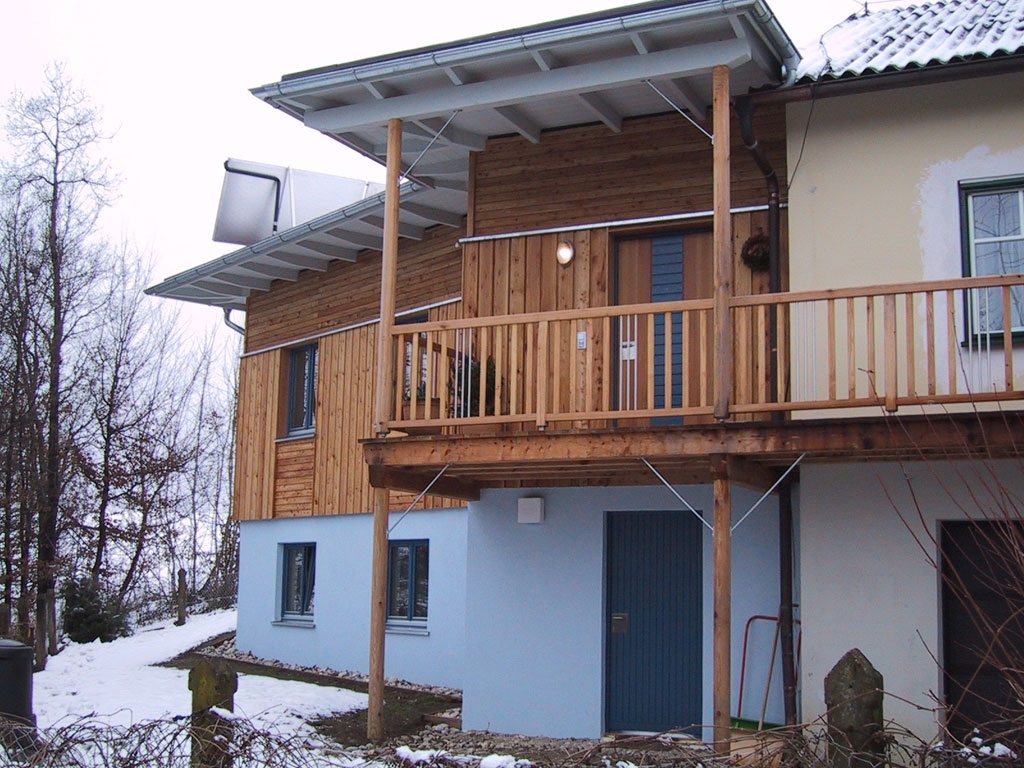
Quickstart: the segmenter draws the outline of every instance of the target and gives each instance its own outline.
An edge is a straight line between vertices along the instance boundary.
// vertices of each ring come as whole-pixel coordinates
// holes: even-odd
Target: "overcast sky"
[[[0,99],[4,105],[15,87],[28,94],[39,92],[47,63],[63,60],[70,76],[102,110],[104,129],[113,137],[104,150],[122,181],[119,198],[102,222],[109,237],[130,241],[155,261],[154,282],[234,249],[211,241],[225,158],[231,157],[382,181],[383,169],[254,98],[247,89],[279,80],[280,75],[624,5],[616,0],[516,0],[506,3],[401,0],[366,2],[311,0],[181,0],[171,3],[148,3],[137,0],[36,0],[17,3],[5,13],[5,41],[0,50]],[[798,46],[864,6],[855,0],[767,0]]]

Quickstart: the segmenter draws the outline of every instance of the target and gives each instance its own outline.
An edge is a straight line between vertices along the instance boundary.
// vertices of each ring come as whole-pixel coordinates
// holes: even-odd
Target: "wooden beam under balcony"
[[[363,440],[367,464],[430,474],[449,464],[445,477],[481,487],[494,487],[509,483],[517,485],[638,485],[656,482],[639,457],[647,458],[671,483],[704,483],[712,481],[710,457],[716,454],[732,456],[736,477],[759,487],[767,481],[766,471],[784,469],[806,452],[805,463],[816,462],[1000,458],[1024,456],[1024,411],[994,411],[924,416],[895,416],[713,424],[676,427],[546,431],[521,431],[479,435],[447,435]]]
[[[480,486],[455,479],[422,472],[399,469],[372,464],[369,468],[369,479],[372,487],[419,494],[429,487],[433,495],[471,501],[477,501],[480,497]]]
[[[756,463],[748,458],[740,456],[732,456],[729,460],[729,478],[731,482],[759,493],[767,492],[778,481],[778,472],[770,468]]]

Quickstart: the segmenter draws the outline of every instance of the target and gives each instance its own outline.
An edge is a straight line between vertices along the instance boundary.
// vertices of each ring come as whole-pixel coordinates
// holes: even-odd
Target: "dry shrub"
[[[34,733],[23,725],[0,719],[0,745],[0,768],[168,768],[200,768],[192,762],[194,738],[210,745],[204,751],[203,768],[254,768],[266,766],[285,768],[349,766],[355,755],[307,735],[283,735],[260,729],[244,718],[221,719],[215,726],[201,725],[188,716],[173,718],[139,722],[129,726],[111,725],[96,717],[86,717]]]

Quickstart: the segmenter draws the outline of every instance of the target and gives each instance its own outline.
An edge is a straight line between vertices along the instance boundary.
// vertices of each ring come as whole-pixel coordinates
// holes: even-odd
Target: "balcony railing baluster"
[[[659,416],[707,419],[712,415],[712,300],[707,299],[418,323],[394,328],[395,349],[406,361],[395,368],[395,417],[388,424],[394,429],[432,427],[458,430],[465,425],[485,424],[496,430],[517,423],[537,428],[646,425]],[[731,418],[745,421],[773,411],[793,413],[868,407],[892,412],[902,407],[1024,400],[1024,381],[1017,381],[1013,329],[1021,314],[1015,304],[1024,293],[1024,276],[1010,275],[864,288],[733,297],[729,303],[734,327]],[[441,410],[411,408],[405,417],[398,408],[403,399],[415,405],[442,402]],[[770,349],[770,321],[776,326],[776,350]]]

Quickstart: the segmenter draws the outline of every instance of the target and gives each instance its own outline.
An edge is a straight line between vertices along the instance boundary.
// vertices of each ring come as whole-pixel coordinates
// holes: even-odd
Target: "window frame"
[[[279,604],[279,618],[280,622],[311,624],[314,619],[315,609],[316,542],[303,542],[301,543],[285,543],[280,545],[282,559],[281,574],[279,585],[281,590]],[[303,604],[298,611],[289,608],[289,600],[290,594],[289,585],[291,574],[292,552],[302,551],[304,565],[300,578],[299,590]]]
[[[392,626],[425,626],[429,617],[429,539],[402,539],[388,541],[388,564],[387,607],[386,622]],[[396,613],[393,607],[394,590],[393,586],[394,562],[395,550],[407,546],[410,551],[408,567],[406,575],[409,593],[406,600],[407,608],[404,613]],[[428,563],[425,584],[427,605],[426,616],[415,616],[419,589],[416,578],[417,547],[426,547]]]
[[[976,245],[1002,241],[1024,241],[1024,174],[1005,177],[970,181],[961,181],[958,186],[960,210],[960,226],[963,275],[967,277],[980,276],[976,267]],[[1014,192],[1018,195],[1019,234],[1014,236],[1004,236],[993,238],[976,238],[974,232],[974,209],[972,202],[977,195],[1004,194]],[[1004,322],[997,328],[982,328],[977,300],[971,301],[978,291],[987,289],[976,289],[963,291],[964,322],[963,327],[963,346],[972,348],[980,344],[986,346],[1002,346],[1004,337]],[[1010,332],[1013,343],[1024,341],[1024,317],[1019,324],[1012,327]],[[991,274],[1013,274],[1011,271]]]
[[[289,368],[286,425],[286,435],[291,436],[303,436],[315,433],[316,390],[318,368],[318,344],[312,343],[289,349]],[[294,424],[300,397],[301,396],[302,424]],[[304,362],[300,362],[300,355],[306,356]]]

